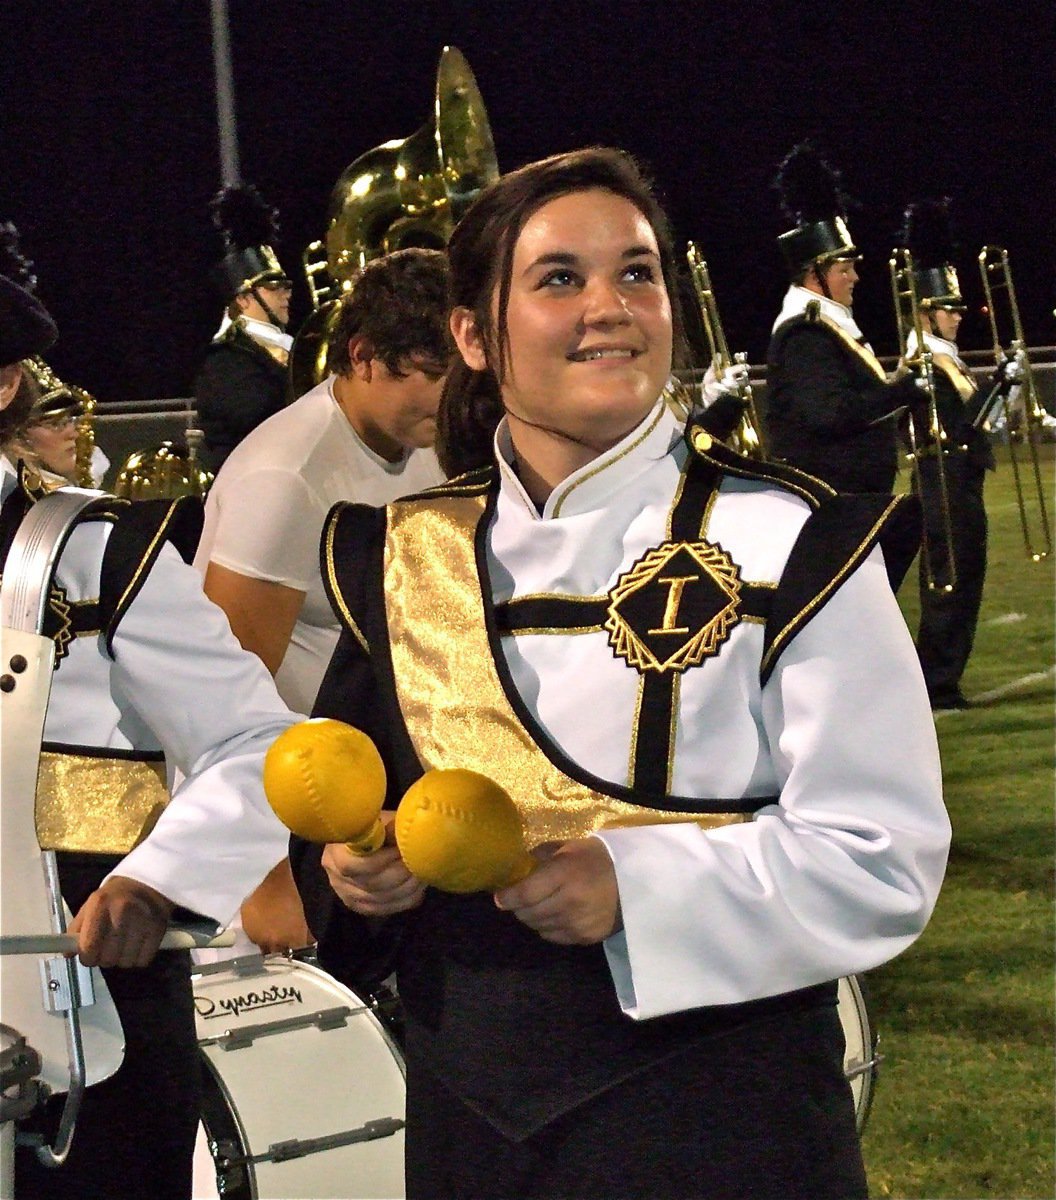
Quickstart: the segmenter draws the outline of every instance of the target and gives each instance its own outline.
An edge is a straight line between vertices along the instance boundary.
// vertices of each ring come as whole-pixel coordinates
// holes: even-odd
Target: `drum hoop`
[[[856,1107],[856,1124],[859,1134],[863,1131],[872,1108],[879,1071],[880,1056],[878,1052],[879,1036],[871,1024],[866,997],[866,984],[859,975],[849,975],[841,978],[840,982],[846,984],[864,1043],[865,1061],[864,1069],[855,1077],[861,1080],[861,1108]],[[853,1081],[848,1078],[848,1085]]]
[[[217,1191],[225,1200],[257,1200],[259,1194],[254,1163],[248,1160],[249,1137],[231,1091],[204,1048],[200,1048],[201,1086],[200,1118],[208,1139],[210,1155],[217,1178]],[[212,1146],[222,1139],[236,1141],[238,1149],[247,1160],[239,1165],[245,1172],[243,1183],[232,1185],[225,1177],[224,1186],[220,1189],[219,1168]]]

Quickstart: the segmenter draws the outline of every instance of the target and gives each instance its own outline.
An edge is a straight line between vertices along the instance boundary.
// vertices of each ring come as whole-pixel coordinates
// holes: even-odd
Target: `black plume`
[[[213,222],[223,235],[229,249],[241,249],[263,245],[270,245],[277,241],[279,232],[277,210],[267,205],[253,185],[224,187],[209,204]]]
[[[30,293],[35,291],[37,279],[33,272],[32,263],[21,254],[19,246],[20,234],[12,221],[0,223],[0,273]]]
[[[946,197],[936,200],[924,200],[909,204],[904,212],[904,221],[900,244],[908,248],[917,267],[923,269],[937,268],[953,261],[955,253],[949,214],[950,198]]]
[[[778,191],[783,209],[790,222],[798,226],[829,220],[845,214],[847,199],[840,188],[841,175],[828,164],[809,140],[796,145],[779,165],[774,184]]]

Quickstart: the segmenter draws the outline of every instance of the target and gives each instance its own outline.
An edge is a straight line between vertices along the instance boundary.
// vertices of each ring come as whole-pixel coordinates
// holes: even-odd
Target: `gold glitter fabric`
[[[45,751],[41,754],[35,812],[38,841],[42,849],[125,855],[149,833],[169,800],[163,763]]]
[[[581,837],[604,827],[694,821],[709,828],[749,819],[745,814],[703,814],[647,808],[594,790],[565,774],[540,750],[503,689],[487,635],[484,609],[474,553],[474,533],[484,511],[486,496],[442,496],[422,504],[404,503],[389,508],[385,552],[386,610],[397,694],[406,727],[424,768],[466,768],[491,777],[509,793],[520,812],[530,849],[544,842]]]

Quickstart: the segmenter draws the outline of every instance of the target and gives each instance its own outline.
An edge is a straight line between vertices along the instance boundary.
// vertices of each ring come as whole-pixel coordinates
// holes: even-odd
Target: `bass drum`
[[[856,975],[839,979],[837,1006],[845,1040],[844,1070],[852,1091],[855,1107],[857,1130],[861,1133],[867,1121],[872,1102],[875,1079],[880,1060],[877,1050],[878,1038],[871,1025],[865,999],[863,982]]]
[[[385,1023],[379,1018],[380,1004],[365,1001],[312,964],[284,958],[255,955],[197,968],[193,981],[203,1080],[202,1126],[195,1158],[194,1197],[245,1200],[320,1200],[350,1196],[392,1198],[404,1196],[405,1073],[402,1056]]]

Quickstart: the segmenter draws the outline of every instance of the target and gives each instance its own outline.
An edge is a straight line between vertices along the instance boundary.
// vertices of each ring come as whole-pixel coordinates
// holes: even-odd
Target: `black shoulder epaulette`
[[[897,590],[918,549],[921,525],[920,505],[913,495],[900,496],[840,493],[827,498],[806,521],[794,544],[781,577],[766,625],[760,675],[762,685],[767,682],[780,656],[795,636],[825,605],[878,542],[882,546],[891,590]]]
[[[400,505],[426,499],[432,499],[456,496],[467,496],[483,494],[496,484],[498,475],[497,468],[493,465],[487,465],[459,475],[423,490],[400,498],[392,503]]]
[[[822,607],[878,542],[882,545],[887,573],[893,592],[898,589],[919,548],[921,525],[920,506],[915,496],[838,493],[824,481],[788,465],[745,458],[712,439],[705,430],[691,422],[685,437],[695,454],[715,471],[741,478],[759,480],[797,495],[809,505],[812,511],[797,538],[783,572],[767,618],[760,680],[765,685],[778,659],[791,640]]]
[[[697,457],[723,473],[740,478],[757,480],[793,493],[808,503],[815,510],[826,500],[837,493],[827,482],[787,464],[753,459],[740,455],[714,438],[697,420],[692,420],[687,427],[685,436],[690,448]]]
[[[117,518],[104,552],[100,585],[100,611],[102,627],[105,631],[107,652],[113,655],[112,642],[119,623],[138,593],[164,544],[170,541],[187,563],[192,560],[200,537],[203,521],[203,505],[198,497],[185,496],[172,500],[142,500],[124,503],[117,513]]]

